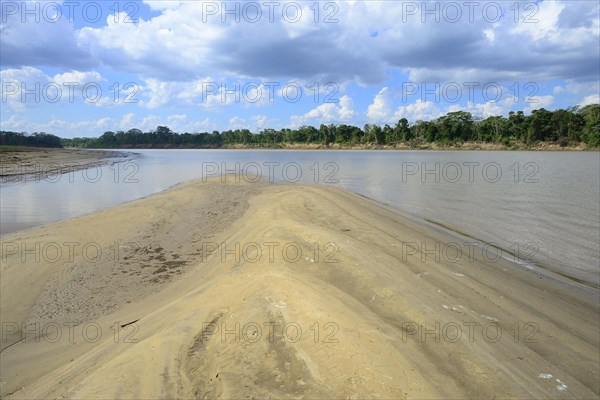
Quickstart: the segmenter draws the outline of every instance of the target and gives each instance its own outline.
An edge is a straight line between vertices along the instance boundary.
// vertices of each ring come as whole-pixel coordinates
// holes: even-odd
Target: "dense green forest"
[[[471,142],[497,143],[507,146],[515,144],[533,144],[537,142],[551,142],[563,146],[584,143],[590,148],[600,147],[600,104],[550,111],[543,109],[535,110],[528,116],[521,111],[510,112],[508,117],[494,116],[483,119],[474,118],[471,113],[462,111],[452,112],[431,121],[419,121],[412,125],[403,117],[393,126],[388,125],[382,126],[367,124],[362,128],[349,125],[322,125],[318,128],[310,126],[303,126],[297,129],[265,129],[255,134],[246,129],[195,133],[176,133],[163,125],[147,133],[135,128],[127,131],[106,132],[97,138],[60,139],[62,146],[75,147],[110,148],[218,148],[239,145],[251,147],[279,147],[285,144],[311,144],[328,145],[334,143],[344,146],[367,145],[392,145],[404,142],[410,146],[435,142],[443,146]],[[49,147],[57,147],[56,136],[41,134],[26,135],[2,132],[1,143],[27,145],[18,141],[41,143]]]
[[[23,133],[3,131],[0,131],[0,145],[11,146],[47,147],[52,148],[62,148],[61,139],[57,136],[45,133],[34,133],[30,135]]]
[[[106,132],[98,138],[77,138],[63,141],[64,145],[82,147],[120,148],[135,147],[192,147],[215,148],[239,144],[250,146],[276,147],[284,143],[317,144],[327,145],[333,143],[348,145],[370,144],[381,145],[400,143],[429,143],[436,142],[442,145],[473,141],[495,143],[509,145],[513,142],[530,143],[541,141],[558,143],[562,145],[584,143],[593,148],[600,146],[600,104],[550,111],[543,109],[535,110],[529,115],[520,112],[511,112],[508,117],[495,116],[484,119],[474,119],[471,113],[462,111],[452,112],[432,121],[419,121],[412,125],[404,118],[400,119],[397,124],[381,126],[368,124],[361,128],[349,125],[322,125],[318,128],[310,126],[303,126],[297,129],[265,129],[255,135],[246,129],[231,130],[208,133],[175,133],[163,125],[150,132],[143,132],[137,128],[128,131]]]

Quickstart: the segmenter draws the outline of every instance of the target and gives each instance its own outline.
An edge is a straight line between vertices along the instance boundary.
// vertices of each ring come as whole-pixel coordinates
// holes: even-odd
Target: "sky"
[[[555,1],[281,1],[40,1],[1,1],[0,22],[0,129],[23,132],[47,132],[63,137],[99,136],[104,132],[137,128],[148,132],[163,124],[178,132],[207,132],[246,128],[255,133],[267,128],[295,128],[303,125],[338,124],[396,124],[401,117],[411,122],[433,119],[452,111],[465,110],[480,118],[517,111],[529,112],[543,107],[550,110],[600,102],[600,6],[598,1],[559,0]]]

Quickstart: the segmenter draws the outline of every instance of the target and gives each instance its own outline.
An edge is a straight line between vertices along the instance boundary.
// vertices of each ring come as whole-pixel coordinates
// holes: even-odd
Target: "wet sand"
[[[9,398],[383,398],[390,399],[599,398],[599,291],[549,278],[504,259],[490,261],[479,250],[453,261],[430,250],[458,239],[369,199],[332,187],[210,181],[190,181],[167,191],[93,214],[2,237],[1,290],[2,353],[0,359],[0,395]]]

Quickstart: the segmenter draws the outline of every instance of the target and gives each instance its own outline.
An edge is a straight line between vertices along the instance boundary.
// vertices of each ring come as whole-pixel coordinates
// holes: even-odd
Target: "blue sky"
[[[481,117],[542,108],[554,109],[600,102],[600,7],[597,1],[446,1],[442,2],[402,1],[138,1],[1,1],[0,23],[1,130],[43,131],[64,137],[97,136],[108,130],[151,129],[164,124],[181,133],[244,128],[256,132],[262,129],[327,124],[395,124],[402,116],[412,122],[433,118],[461,108]]]

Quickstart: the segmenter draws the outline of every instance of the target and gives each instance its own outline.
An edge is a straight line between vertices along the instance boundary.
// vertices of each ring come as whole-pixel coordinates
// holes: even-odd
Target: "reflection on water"
[[[345,151],[217,150],[141,150],[135,160],[113,166],[65,174],[51,182],[43,180],[23,183],[3,183],[0,192],[1,233],[4,234],[87,213],[158,192],[178,183],[212,173],[237,172],[240,179],[250,179],[257,172],[278,182],[297,182],[339,185],[425,219],[436,222],[484,241],[497,243],[504,248],[513,249],[531,244],[540,249],[534,257],[537,262],[585,281],[598,283],[600,228],[600,158],[598,152],[511,152]]]

